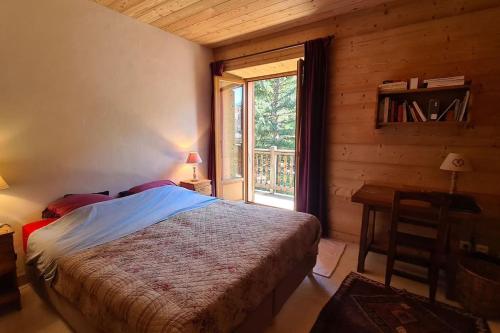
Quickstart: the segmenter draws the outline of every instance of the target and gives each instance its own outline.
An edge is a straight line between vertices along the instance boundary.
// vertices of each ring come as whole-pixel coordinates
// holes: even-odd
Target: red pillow
[[[108,195],[98,194],[73,194],[68,196],[64,197],[50,203],[45,211],[49,211],[52,215],[51,217],[60,217],[78,208],[88,205],[96,203],[106,201],[114,199]],[[46,213],[44,217],[47,215]]]
[[[28,239],[31,233],[57,220],[57,218],[50,218],[48,219],[44,219],[34,222],[26,224],[22,226],[22,232],[23,244],[24,252],[26,253]]]
[[[176,186],[176,185],[173,181],[169,180],[159,180],[150,182],[140,185],[136,186],[128,190],[129,191],[120,192],[120,196],[123,196],[135,194],[150,189],[164,186],[168,185],[172,185]]]

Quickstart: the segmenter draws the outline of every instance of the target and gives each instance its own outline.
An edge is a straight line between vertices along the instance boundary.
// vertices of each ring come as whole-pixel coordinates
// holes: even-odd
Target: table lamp
[[[455,192],[456,188],[457,172],[464,172],[473,171],[470,163],[463,155],[456,153],[449,153],[445,159],[442,163],[440,167],[441,170],[452,171],[451,177],[451,181],[449,194],[453,194]]]
[[[202,160],[198,152],[190,152],[188,155],[186,162],[186,163],[191,164],[193,164],[193,179],[191,180],[195,181],[198,180],[196,170],[196,164],[202,163]]]
[[[0,178],[0,190],[8,189],[9,187],[9,186],[5,181],[1,175]]]

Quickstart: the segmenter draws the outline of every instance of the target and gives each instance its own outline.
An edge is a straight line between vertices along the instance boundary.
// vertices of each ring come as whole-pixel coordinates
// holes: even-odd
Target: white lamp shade
[[[440,167],[441,170],[444,170],[458,172],[463,172],[472,171],[472,167],[468,159],[463,156],[463,155],[456,153],[449,153],[445,159],[442,163]]]
[[[3,177],[0,176],[0,190],[8,189],[9,187],[9,186],[5,181],[3,178]]]
[[[200,156],[197,152],[190,152],[187,158],[186,163],[194,164],[201,163],[202,163],[202,160]]]

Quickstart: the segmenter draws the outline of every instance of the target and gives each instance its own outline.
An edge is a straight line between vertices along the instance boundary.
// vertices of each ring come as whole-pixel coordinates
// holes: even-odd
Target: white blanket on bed
[[[79,208],[64,216],[53,223],[32,233],[29,238],[27,252],[27,264],[35,265],[42,274],[46,280],[50,280],[55,276],[56,267],[55,260],[60,257],[112,241],[130,234],[182,212],[204,207],[218,200],[212,197],[206,196],[175,186],[164,186],[145,191],[137,194],[122,198],[98,203]]]

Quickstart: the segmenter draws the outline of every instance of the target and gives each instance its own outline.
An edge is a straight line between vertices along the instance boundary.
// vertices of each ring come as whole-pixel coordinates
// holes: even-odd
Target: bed
[[[77,332],[261,332],[272,320],[287,299],[315,264],[320,231],[319,221],[311,215],[274,208],[217,200],[175,186],[166,186],[127,197],[83,207],[32,233],[28,241],[27,260],[27,272],[36,291],[53,305],[70,326]]]

